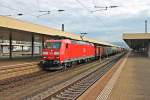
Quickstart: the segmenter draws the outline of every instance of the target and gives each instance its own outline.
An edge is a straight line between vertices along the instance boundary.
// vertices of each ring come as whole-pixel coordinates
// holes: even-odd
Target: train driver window
[[[68,48],[68,42],[66,45],[66,48]]]

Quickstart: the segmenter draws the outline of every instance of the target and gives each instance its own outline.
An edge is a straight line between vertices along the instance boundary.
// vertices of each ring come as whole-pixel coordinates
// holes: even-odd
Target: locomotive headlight
[[[54,55],[59,55],[61,53],[59,52],[54,52]]]
[[[44,56],[43,58],[48,58]]]
[[[43,54],[44,55],[48,55],[48,52],[44,51]]]

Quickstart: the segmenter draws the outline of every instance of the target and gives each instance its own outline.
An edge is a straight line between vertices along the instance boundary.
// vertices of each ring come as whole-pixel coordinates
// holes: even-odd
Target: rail
[[[38,66],[38,62],[34,62],[30,63],[26,63],[13,65],[3,66],[0,67],[0,80],[2,80],[8,78],[15,77],[21,75],[23,75],[38,71],[40,70],[40,67]]]

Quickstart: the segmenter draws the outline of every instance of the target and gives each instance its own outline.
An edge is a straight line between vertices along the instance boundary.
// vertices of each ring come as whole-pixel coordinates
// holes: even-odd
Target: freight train
[[[41,64],[43,69],[50,70],[57,70],[72,66],[72,64],[76,62],[76,63],[87,62],[93,60],[102,58],[108,56],[116,54],[122,52],[123,50],[122,48],[114,47],[98,46],[91,43],[80,41],[71,40],[67,39],[62,39],[60,40],[46,40],[45,47],[42,51],[42,59]]]

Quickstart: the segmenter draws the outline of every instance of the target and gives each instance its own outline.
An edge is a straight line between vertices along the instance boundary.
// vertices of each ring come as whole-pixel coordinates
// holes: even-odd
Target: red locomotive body
[[[78,62],[85,60],[86,60],[90,59],[95,58],[95,48],[93,44],[79,41],[75,41],[67,39],[62,39],[64,40],[47,40],[46,42],[46,46],[44,50],[43,48],[42,61],[43,62],[41,62],[44,68],[47,69],[53,70],[54,69],[62,69],[63,67],[70,66],[72,63],[73,62],[77,61]]]
[[[53,70],[62,69],[71,66],[73,62],[77,62],[79,63],[88,61],[92,59],[98,59],[110,56],[124,51],[122,48],[109,47],[103,46],[94,45],[94,44],[86,42],[78,41],[66,39],[61,39],[63,40],[47,40],[46,43],[45,48],[43,49],[41,65],[42,65],[44,69]]]

